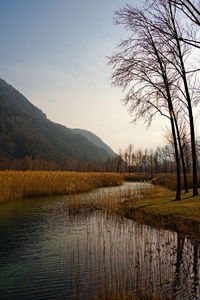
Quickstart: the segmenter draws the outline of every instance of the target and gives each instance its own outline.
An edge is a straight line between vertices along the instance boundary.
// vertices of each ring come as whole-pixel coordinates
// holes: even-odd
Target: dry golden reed
[[[168,189],[172,190],[176,190],[176,174],[168,174],[162,173],[160,174],[156,174],[153,180],[152,179],[152,183],[157,185],[161,185],[168,188]],[[192,188],[192,175],[190,174],[187,175],[188,183],[188,187],[191,188]],[[184,184],[183,176],[181,176],[181,187],[183,190],[184,186],[183,182]],[[198,188],[200,185],[200,174],[198,174]]]
[[[132,182],[137,181],[135,182],[142,181],[147,181],[151,179],[151,178],[150,174],[146,173],[121,173],[124,179],[125,180],[130,181],[134,181]]]
[[[74,197],[73,196],[69,198],[68,199],[68,210],[71,212],[76,213],[83,209],[84,210],[101,210],[109,212],[118,212],[120,208],[120,206],[122,202],[122,194],[120,191],[116,192],[103,192],[96,195],[91,194],[84,198]]]
[[[22,198],[29,197],[34,197],[55,195],[68,194],[82,192],[94,189],[99,187],[119,185],[123,182],[122,178],[119,174],[113,173],[96,173],[63,172],[40,171],[0,171],[0,202],[10,201]]]
[[[126,189],[122,189],[120,188],[112,190],[105,190],[101,191],[97,194],[90,194],[83,198],[75,197],[77,196],[68,198],[68,211],[76,213],[82,209],[95,210],[102,210],[108,212],[113,212],[117,213],[122,214],[124,210],[124,206],[127,210],[128,207],[132,208],[135,203],[141,198],[159,196],[163,188],[151,185],[147,186],[149,187],[135,186],[135,188],[130,187]]]

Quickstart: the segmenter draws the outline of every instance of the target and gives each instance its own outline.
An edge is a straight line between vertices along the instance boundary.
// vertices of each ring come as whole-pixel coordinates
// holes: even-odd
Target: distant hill
[[[17,90],[0,78],[0,162],[5,160],[20,159],[30,155],[34,159],[40,159],[48,161],[53,161],[62,164],[62,161],[69,158],[88,162],[93,161],[105,161],[113,155],[112,150],[101,141],[99,144],[95,141],[99,139],[94,135],[93,141],[92,143],[90,138],[83,135],[81,129],[79,133],[66,127],[48,120],[45,114],[35,106]],[[93,136],[91,132],[89,136]],[[104,145],[102,148],[102,142]]]
[[[86,138],[95,145],[105,150],[109,153],[111,157],[114,157],[118,155],[106,144],[97,136],[93,133],[89,131],[81,129],[71,129],[73,133],[74,133],[84,136]]]

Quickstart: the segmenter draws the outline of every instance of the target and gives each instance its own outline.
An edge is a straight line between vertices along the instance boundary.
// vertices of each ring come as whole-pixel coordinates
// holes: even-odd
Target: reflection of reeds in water
[[[74,247],[74,265],[79,265],[79,270],[74,271],[73,277],[75,282],[78,282],[79,290],[82,294],[78,299],[112,300],[159,299],[199,299],[200,292],[198,284],[199,246],[197,251],[195,244],[191,241],[173,232],[151,228],[147,226],[139,225],[127,219],[118,216],[100,212],[93,212],[88,220],[89,222],[85,238],[81,242],[77,237],[77,247]],[[89,294],[91,297],[85,297]]]
[[[49,299],[90,300],[95,297],[99,300],[118,300],[146,299],[160,299],[167,300],[200,299],[199,271],[200,263],[199,241],[192,240],[177,233],[141,225],[114,213],[109,213],[98,210],[80,209],[78,215],[68,210],[68,202],[72,202],[72,196],[66,196],[42,202],[34,202],[31,210],[21,201],[22,208],[26,211],[25,217],[17,212],[19,222],[12,234],[10,230],[2,231],[2,235],[6,234],[4,241],[10,241],[10,246],[19,245],[13,251],[7,251],[8,247],[2,243],[1,264],[0,278],[6,274],[4,291],[0,298],[11,299],[10,292],[17,291],[19,299],[37,299],[39,292],[42,298]],[[76,195],[79,203],[82,201],[86,202],[99,197],[110,196],[106,189],[96,190],[86,194],[84,193]],[[120,200],[126,203],[126,197],[135,195],[127,182],[124,186],[108,188],[124,198]],[[7,206],[12,207],[12,225],[16,218],[16,208],[20,203],[20,201]],[[23,274],[17,269],[19,265],[24,265]],[[27,282],[27,285],[22,286],[20,282]],[[12,260],[16,261],[12,269]],[[34,214],[30,213],[34,208]],[[141,201],[136,199],[132,201]]]
[[[139,199],[147,197],[150,198],[158,196],[163,192],[163,188],[146,184],[138,184],[138,186],[131,187],[123,190],[119,188],[112,191],[103,190],[97,194],[91,194],[84,198],[70,198],[68,202],[69,214],[76,212],[84,212],[89,214],[95,210],[103,210],[106,214],[96,211],[90,222],[90,229],[87,234],[87,247],[89,255],[85,259],[87,262],[86,270],[91,264],[96,266],[96,275],[91,274],[89,278],[91,293],[96,296],[87,299],[104,300],[167,299],[175,299],[180,300],[192,297],[197,297],[200,293],[198,286],[199,278],[198,270],[199,262],[198,258],[199,253],[190,241],[173,232],[153,229],[147,226],[137,224],[121,216],[110,213],[116,212],[123,216],[126,207],[128,211]],[[79,287],[82,292],[85,285],[84,280],[79,273]],[[95,275],[100,279],[97,283]],[[194,253],[196,259],[192,259]],[[81,252],[82,247],[79,244]]]
[[[120,291],[111,293],[104,291],[103,291],[93,298],[92,300],[142,300],[160,300],[160,297],[158,297],[152,294],[145,291],[138,291],[137,296],[135,293],[131,292],[127,292],[124,290],[122,291]]]

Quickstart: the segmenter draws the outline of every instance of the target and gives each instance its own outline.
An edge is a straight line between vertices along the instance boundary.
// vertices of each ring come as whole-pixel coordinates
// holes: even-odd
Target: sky
[[[164,132],[166,124],[161,117],[157,118],[149,129],[141,122],[136,124],[131,123],[132,117],[128,114],[127,109],[121,101],[124,95],[120,89],[111,85],[110,77],[112,72],[111,67],[107,65],[108,58],[113,52],[118,44],[127,36],[127,31],[113,23],[114,11],[128,3],[134,5],[140,5],[141,1],[133,0],[0,0],[0,26],[1,30],[0,39],[0,77],[5,80],[26,96],[30,101],[44,112],[50,120],[72,128],[79,128],[91,131],[100,137],[115,151],[124,150],[131,143],[136,148],[148,148],[155,147],[164,143]]]

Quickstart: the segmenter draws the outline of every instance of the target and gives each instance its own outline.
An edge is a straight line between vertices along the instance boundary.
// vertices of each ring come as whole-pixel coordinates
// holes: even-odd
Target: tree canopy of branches
[[[178,9],[187,17],[188,1],[158,0],[154,1],[147,1],[151,4],[144,10],[138,9],[128,5],[121,9],[115,12],[116,20],[116,24],[121,24],[130,32],[130,36],[120,44],[118,50],[110,57],[109,62],[113,68],[112,81],[114,85],[122,87],[127,92],[123,102],[129,106],[129,111],[133,116],[134,121],[143,119],[149,126],[157,113],[169,119],[170,122],[176,160],[177,178],[177,189],[176,200],[180,199],[180,158],[179,149],[182,156],[177,114],[187,117],[190,129],[193,164],[193,195],[198,195],[197,182],[197,163],[195,143],[195,132],[194,127],[192,102],[196,96],[194,84],[191,91],[194,75],[199,70],[191,70],[187,63],[192,51],[192,47],[198,45],[195,33],[193,30],[188,31],[184,26],[179,14]],[[195,21],[195,15],[197,18],[197,13],[193,7],[191,12],[191,16],[190,20]]]

